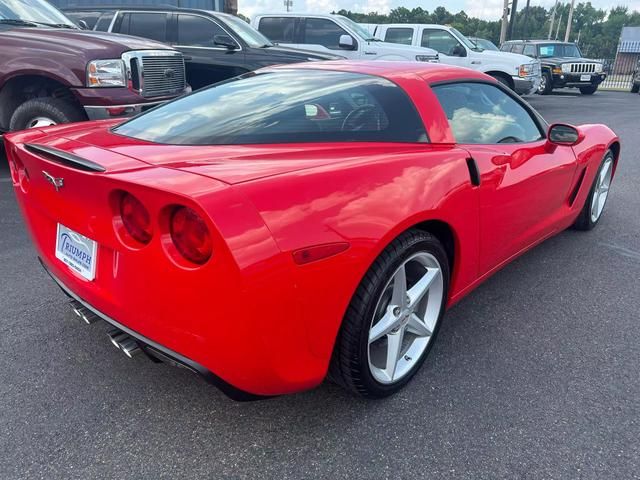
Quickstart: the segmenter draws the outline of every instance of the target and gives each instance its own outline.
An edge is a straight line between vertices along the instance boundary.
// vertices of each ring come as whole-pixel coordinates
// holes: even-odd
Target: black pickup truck
[[[79,24],[85,23],[92,30],[126,34],[147,38],[171,45],[184,54],[185,58],[188,83],[195,89],[238,75],[270,65],[322,60],[333,60],[345,58],[337,55],[280,47],[273,44],[259,32],[238,17],[222,13],[205,10],[170,7],[105,7],[91,8],[66,8],[64,13]]]
[[[538,90],[539,94],[549,94],[555,88],[578,88],[582,94],[589,95],[595,93],[598,87],[606,78],[602,62],[584,58],[578,46],[573,43],[548,40],[515,40],[505,42],[501,47],[501,51],[523,54],[540,60],[542,69],[542,76]]]

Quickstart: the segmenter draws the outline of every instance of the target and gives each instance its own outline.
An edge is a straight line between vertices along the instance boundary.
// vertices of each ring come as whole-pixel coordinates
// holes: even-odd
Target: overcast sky
[[[501,15],[504,0],[387,0],[293,0],[293,12],[330,13],[344,8],[355,12],[374,12],[385,13],[394,8],[401,6],[409,8],[421,7],[431,12],[438,6],[445,6],[449,11],[456,12],[463,10],[469,15],[490,20],[498,19]],[[284,11],[283,0],[238,0],[239,12],[250,17],[257,13],[268,12],[279,12]],[[590,0],[594,7],[608,9],[615,5],[624,5],[633,10],[640,10],[640,0]],[[556,0],[531,0],[531,6],[542,6],[548,7],[554,4]],[[526,4],[526,0],[519,0],[520,9]],[[564,3],[569,3],[571,0],[560,0]],[[577,4],[581,0],[576,0]]]

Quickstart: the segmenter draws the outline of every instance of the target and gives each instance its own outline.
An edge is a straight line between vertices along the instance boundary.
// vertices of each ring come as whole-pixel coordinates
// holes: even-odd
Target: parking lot
[[[15,204],[6,164],[0,170],[0,402],[0,478],[359,478],[640,478],[640,193],[640,141],[639,128],[640,96],[622,92],[600,92],[592,96],[561,92],[529,100],[549,122],[606,123],[622,137],[623,153],[603,219],[593,232],[565,231],[507,266],[449,312],[431,356],[413,381],[397,395],[381,401],[363,401],[328,383],[310,392],[257,402],[236,403],[185,370],[152,363],[141,356],[129,360],[109,343],[106,324],[83,325],[71,311],[64,296],[40,267]]]

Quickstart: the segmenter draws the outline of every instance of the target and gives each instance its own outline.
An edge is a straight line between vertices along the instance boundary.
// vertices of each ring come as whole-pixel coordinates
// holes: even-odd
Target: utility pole
[[[293,0],[284,0],[284,4],[287,12],[290,12],[290,10],[293,5]]]
[[[516,20],[517,10],[517,0],[512,0],[512,4],[511,13],[508,29],[508,38],[511,39],[513,38],[514,29],[514,25]]]
[[[528,21],[527,23],[529,13],[530,3],[531,0],[527,0],[526,6],[525,6],[523,22],[522,21],[523,27],[523,31],[521,35],[524,39],[528,39],[529,35],[528,34]]]
[[[509,4],[509,0],[504,0],[504,4],[503,11],[501,28],[500,39],[500,45],[502,45],[506,40],[507,28],[508,24]]]
[[[556,0],[552,13],[550,24],[550,26],[548,36],[548,40],[550,40],[552,36],[553,32],[553,28],[555,20],[555,18],[558,6],[559,0]]]
[[[575,0],[572,0],[568,16],[567,27],[565,34],[564,42],[568,42],[569,41],[570,33],[571,33],[572,21],[574,9]]]
[[[562,13],[558,22],[557,27],[557,28],[555,36],[555,40],[557,40],[559,35],[559,32],[562,21]]]

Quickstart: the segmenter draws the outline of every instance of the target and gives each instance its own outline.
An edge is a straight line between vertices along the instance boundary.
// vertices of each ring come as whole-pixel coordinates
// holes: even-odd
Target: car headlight
[[[603,65],[601,64],[596,64],[595,67],[595,72],[597,73],[601,73],[603,70]]]
[[[519,66],[518,73],[519,77],[526,77],[530,76],[534,74],[535,66],[535,64],[531,63],[529,64],[523,64]]]
[[[119,59],[114,59],[112,60],[95,60],[88,63],[87,68],[87,86],[92,87],[121,87],[126,86],[125,74],[123,61]]]
[[[570,64],[562,64],[561,67],[561,71],[564,73],[569,73],[570,71]]]
[[[420,62],[424,62],[439,63],[439,55],[437,54],[435,55],[416,55],[415,60]]]

